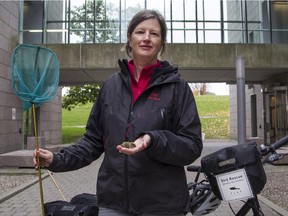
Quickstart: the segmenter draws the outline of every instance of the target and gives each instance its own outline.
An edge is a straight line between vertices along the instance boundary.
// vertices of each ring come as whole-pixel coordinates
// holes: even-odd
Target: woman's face
[[[137,26],[136,27],[132,33],[129,38],[129,44],[132,49],[132,53],[133,59],[138,59],[147,61],[153,63],[157,60],[157,56],[160,51],[162,47],[161,28],[159,23],[157,19],[153,18],[152,19],[148,19],[142,22]]]

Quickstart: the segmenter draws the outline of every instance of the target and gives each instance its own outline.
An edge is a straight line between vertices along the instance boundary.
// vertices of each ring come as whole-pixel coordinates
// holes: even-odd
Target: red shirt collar
[[[147,87],[149,86],[150,78],[154,68],[159,67],[161,67],[161,63],[158,59],[157,62],[155,64],[143,67],[142,72],[141,70],[140,76],[138,82],[136,80],[134,74],[134,65],[133,60],[130,60],[128,63],[128,67],[131,78],[132,93],[133,97],[133,102],[137,101],[136,100]]]
[[[161,64],[160,60],[156,60],[158,61],[154,64],[148,66],[144,66],[140,74],[139,80],[138,82],[142,79],[150,79],[150,77],[152,73],[154,68],[162,66],[161,65]],[[128,62],[128,67],[130,74],[131,78],[132,76],[134,80],[135,79],[134,70],[134,64],[133,59]]]

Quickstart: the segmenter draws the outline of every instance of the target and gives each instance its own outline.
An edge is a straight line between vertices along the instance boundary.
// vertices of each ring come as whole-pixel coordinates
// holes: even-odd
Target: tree
[[[203,95],[207,94],[208,90],[208,84],[206,83],[193,83],[189,86],[191,86],[192,91],[194,95]]]
[[[94,102],[99,94],[100,89],[100,85],[98,84],[90,85],[92,84],[87,84],[83,86],[78,86],[70,87],[68,90],[67,94],[63,96],[62,101],[62,107],[66,109],[70,110],[76,106],[74,105],[81,104],[85,104],[89,102]]]
[[[117,42],[118,37],[117,36],[117,30],[115,22],[113,19],[109,20],[109,14],[111,14],[117,9],[110,4],[109,7],[106,7],[103,1],[87,1],[87,6],[85,3],[79,7],[75,6],[70,12],[71,17],[70,28],[72,33],[80,37],[84,43],[108,43]],[[96,4],[94,7],[94,3]]]
[[[103,1],[96,1],[96,4],[94,8],[94,1],[87,1],[87,6],[85,3],[79,7],[75,6],[70,12],[71,18],[71,32],[81,38],[83,42],[88,43],[98,43],[117,42],[117,35],[115,30],[111,30],[116,28],[113,20],[109,20],[107,14],[111,14],[115,9],[112,4],[106,8]],[[73,86],[69,87],[65,96],[63,96],[62,103],[62,107],[66,109],[70,110],[78,104],[85,104],[89,102],[94,102],[98,95],[100,90],[100,84],[88,84],[81,86]],[[97,31],[94,31],[94,27],[97,29]],[[96,20],[96,22],[93,21]]]
[[[71,24],[70,28],[72,33],[78,36],[82,41],[80,42],[91,43],[99,43],[118,42],[118,38],[119,34],[118,29],[116,31],[116,25],[113,19],[109,19],[109,17],[115,17],[115,14],[118,14],[118,10],[113,4],[105,5],[103,1],[92,1],[86,1],[88,5],[84,4],[78,7],[75,6],[71,12]],[[100,90],[100,84],[88,84],[81,86],[75,86],[69,87],[65,96],[63,96],[62,103],[62,107],[66,109],[70,110],[78,104],[85,104],[89,102],[94,102],[98,95]],[[141,6],[137,3],[136,7],[130,7],[126,8],[125,13],[125,19],[130,20],[134,14],[140,10]],[[98,30],[94,32],[94,24],[96,29]],[[94,6],[94,2],[96,2],[95,8]],[[126,39],[126,35],[122,39]],[[93,21],[95,17],[96,22]]]

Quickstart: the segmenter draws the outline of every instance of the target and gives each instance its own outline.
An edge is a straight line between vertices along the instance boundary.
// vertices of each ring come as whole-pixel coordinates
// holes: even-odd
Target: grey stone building
[[[288,103],[287,98],[287,76],[284,72],[282,75],[275,75],[268,79],[264,79],[260,82],[248,82],[246,86],[246,134],[248,139],[257,140],[262,143],[272,143],[284,136],[288,134],[288,118],[287,107]],[[280,44],[288,44],[288,5],[287,1],[227,1],[227,15],[228,19],[233,19],[244,20],[244,23],[228,23],[228,29],[234,29],[249,28],[244,37],[236,31],[229,32],[228,37],[229,43],[267,44],[269,43]],[[236,85],[230,85],[230,134],[232,139],[237,137],[237,114]],[[248,24],[247,20],[251,21]],[[274,29],[271,31],[268,29]],[[262,57],[265,58],[264,54]],[[264,31],[259,31],[261,29]]]

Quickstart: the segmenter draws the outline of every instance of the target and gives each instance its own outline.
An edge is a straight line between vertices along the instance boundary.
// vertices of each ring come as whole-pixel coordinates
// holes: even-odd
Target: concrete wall
[[[61,144],[62,136],[62,101],[61,90],[59,87],[58,94],[56,97],[53,101],[44,103],[40,108],[40,112],[38,121],[38,125],[39,135],[42,139],[45,145],[48,144]]]
[[[10,84],[10,63],[11,55],[15,47],[17,42],[18,26],[18,1],[0,1],[0,153],[6,152],[18,149],[22,146],[22,118],[23,120],[22,106],[21,102],[14,94]]]
[[[249,85],[251,86],[250,88],[248,84],[248,88],[246,89],[247,107],[247,117],[246,115],[247,123],[247,137],[253,139],[252,129],[251,122],[252,124],[252,119],[251,119],[253,114],[251,113],[251,96],[255,96],[256,98],[256,113],[253,113],[256,114],[257,121],[256,125],[257,129],[257,135],[256,137],[261,140],[265,139],[264,138],[264,120],[263,109],[264,111],[263,102],[263,93],[261,92],[262,86],[260,85]]]
[[[264,111],[263,104],[263,95],[261,91],[261,85],[246,85],[245,88],[245,101],[246,107],[245,105],[246,113],[246,136],[248,140],[250,139],[254,140],[263,141],[264,137],[264,122],[263,109]],[[231,139],[237,139],[237,131],[238,125],[237,127],[238,122],[237,117],[237,97],[236,99],[237,91],[237,86],[235,85],[230,85],[229,91],[230,95],[230,135]],[[256,96],[257,105],[257,112],[255,113],[257,117],[257,137],[252,136],[252,128],[251,124],[252,120],[251,105],[251,98],[252,94]]]
[[[245,60],[245,64],[247,71],[246,78],[251,83],[258,83],[273,76],[274,77],[284,72],[288,66],[288,45],[278,44],[167,44],[167,48],[165,53],[161,58],[167,60],[172,64],[178,65],[180,73],[187,81],[196,82],[221,82],[236,83],[235,73],[236,61],[237,56],[242,55]],[[45,46],[51,49],[57,54],[60,64],[60,85],[77,85],[87,83],[103,82],[111,73],[118,71],[119,67],[117,63],[119,58],[127,58],[123,49],[124,44],[46,44]]]

